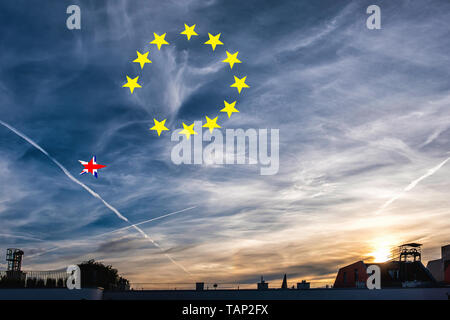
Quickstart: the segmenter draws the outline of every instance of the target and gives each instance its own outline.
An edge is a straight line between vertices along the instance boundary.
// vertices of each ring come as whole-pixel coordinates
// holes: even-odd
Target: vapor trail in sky
[[[27,240],[42,241],[44,240],[40,239],[34,237],[18,235],[14,235],[10,234],[0,233],[0,237],[15,238],[23,239]]]
[[[180,210],[160,216],[131,225],[130,226],[118,229],[104,233],[88,237],[87,239],[91,239],[100,237],[114,233],[129,229],[135,226],[144,224],[164,218],[172,215],[193,209],[197,207],[198,206],[194,206],[192,207],[191,207]],[[46,253],[55,251],[56,250],[64,248],[72,247],[80,244],[78,243],[74,244],[72,243],[68,245],[59,246],[51,248],[33,255],[28,256],[28,258],[33,258],[37,256],[40,256]],[[31,239],[35,239],[40,241],[44,240],[33,238],[29,238]],[[5,235],[0,233],[0,236]]]
[[[70,172],[61,164],[55,159],[45,150],[27,136],[8,124],[0,120],[0,124],[1,124],[20,137],[29,143],[44,154],[61,169],[68,178],[82,187],[87,191],[93,196],[98,199],[108,208],[112,211],[121,219],[125,221],[131,225],[130,227],[134,228],[138,232],[146,239],[148,240],[155,246],[162,251],[165,256],[173,263],[179,267],[184,271],[190,275],[190,273],[181,265],[172,259],[168,254],[164,252],[163,248],[158,244],[151,238],[141,229],[137,225],[132,225],[128,219],[124,216],[115,208],[107,202],[98,194],[90,188],[70,174]]]
[[[380,208],[376,213],[377,214],[381,213],[381,212],[395,201],[401,197],[402,195],[411,190],[421,181],[434,174],[435,173],[450,160],[450,156],[442,162],[436,166],[428,170],[426,174],[423,175],[417,179],[413,181],[406,187],[400,192],[395,195],[383,204]]]
[[[90,188],[70,174],[70,172],[61,164],[55,159],[45,150],[28,137],[13,127],[4,122],[0,119],[0,124],[1,124],[25,140],[47,156],[53,162],[63,171],[65,175],[71,179],[74,182],[78,184],[86,190],[93,196],[102,201],[104,205],[112,211],[121,219],[129,223],[129,220],[125,217],[115,208],[108,203],[98,194]]]
[[[194,206],[192,207],[186,208],[181,210],[170,213],[157,217],[140,222],[129,226],[118,229],[104,233],[94,236],[95,237],[99,237],[110,234],[118,232],[125,230],[144,224],[157,220],[176,214],[193,209],[197,207],[198,206]]]

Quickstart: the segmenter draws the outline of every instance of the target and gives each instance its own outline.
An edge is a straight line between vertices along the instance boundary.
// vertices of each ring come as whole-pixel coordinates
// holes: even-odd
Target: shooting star
[[[141,228],[133,224],[115,208],[103,199],[100,195],[83,183],[77,179],[61,164],[55,159],[45,150],[27,136],[8,124],[0,120],[0,124],[7,128],[14,133],[29,143],[45,155],[62,170],[65,175],[71,180],[79,185],[87,191],[94,197],[98,199],[119,218],[130,224],[130,226],[140,233],[143,237],[151,242],[155,246],[162,251],[165,256],[174,264],[190,275],[192,274],[178,263],[164,251],[164,249],[144,232]]]
[[[379,214],[390,205],[402,196],[407,192],[411,190],[420,182],[428,177],[432,176],[434,174],[450,160],[450,156],[442,162],[436,166],[428,170],[426,174],[423,175],[417,179],[413,181],[406,187],[400,192],[395,195],[383,204],[375,214]]]

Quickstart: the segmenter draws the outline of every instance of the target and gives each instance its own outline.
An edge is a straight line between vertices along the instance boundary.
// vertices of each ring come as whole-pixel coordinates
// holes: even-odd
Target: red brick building
[[[371,265],[376,265],[380,267],[381,288],[392,287],[425,287],[434,286],[435,280],[431,274],[420,261],[390,261],[382,263],[364,263],[362,260],[339,269],[334,285],[334,288],[366,288],[366,283],[368,276],[367,271],[367,267]]]
[[[339,269],[334,285],[335,288],[347,288],[364,287],[368,277],[367,270],[367,265],[363,261],[359,261]]]
[[[421,244],[415,243],[409,243],[399,247],[398,255],[395,260],[379,263],[366,263],[359,261],[339,269],[333,288],[366,288],[366,282],[368,278],[367,269],[370,265],[376,265],[380,267],[381,288],[392,287],[425,287],[434,286],[436,282],[432,274],[421,262]]]

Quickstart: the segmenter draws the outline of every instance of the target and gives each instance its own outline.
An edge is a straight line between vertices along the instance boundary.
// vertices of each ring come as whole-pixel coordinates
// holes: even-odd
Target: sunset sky
[[[440,257],[440,247],[450,243],[450,123],[450,1],[237,1],[233,0],[133,1],[81,1],[1,2],[0,98],[0,119],[31,139],[134,224],[180,210],[184,211],[139,226],[163,249],[161,251],[132,228],[112,233],[108,232],[129,226],[100,201],[68,177],[47,156],[6,127],[0,124],[0,270],[5,270],[5,248],[16,247],[25,251],[23,270],[54,270],[92,258],[112,265],[133,283],[192,282],[256,283],[262,274],[271,285],[278,287],[285,272],[291,285],[304,278],[315,287],[333,283],[338,268],[359,260],[384,260],[392,246],[413,241],[423,243],[423,262]],[[174,165],[169,157],[174,144],[166,131],[159,137],[150,129],[154,119],[166,118],[170,131],[208,116],[216,116],[224,100],[238,101],[239,114],[219,118],[222,128],[280,129],[280,167],[277,175],[261,176],[257,165]],[[382,30],[366,29],[366,8],[374,3],[381,7]],[[66,7],[77,3],[81,9],[81,30],[66,29]],[[83,168],[77,160],[88,161],[94,155],[106,168],[99,170],[99,179],[89,175],[78,176]],[[249,87],[240,94],[230,87],[234,75],[246,76]],[[150,43],[154,33],[166,33],[169,44],[159,51]],[[139,76],[142,87],[132,93],[123,86],[127,75]],[[223,61],[226,51],[237,52],[242,63],[230,69]],[[142,69],[134,62],[136,51],[149,52],[151,62]],[[206,44],[208,33],[221,35],[222,45],[213,50]],[[180,36],[185,24],[196,24],[197,37]]]

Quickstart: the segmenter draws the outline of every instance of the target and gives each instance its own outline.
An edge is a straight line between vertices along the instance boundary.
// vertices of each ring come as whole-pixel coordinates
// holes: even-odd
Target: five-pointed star
[[[159,137],[161,133],[163,131],[168,131],[170,130],[166,127],[165,126],[166,119],[159,121],[155,119],[153,119],[155,125],[149,130],[153,130],[157,131]]]
[[[141,88],[141,85],[138,83],[137,83],[139,76],[135,77],[137,78],[132,79],[126,75],[127,81],[128,82],[121,87],[128,87],[129,89],[132,94],[135,88]]]
[[[190,27],[186,24],[184,24],[185,28],[185,30],[180,33],[186,35],[188,40],[190,40],[191,36],[195,35],[195,36],[199,35],[194,31],[196,24]]]
[[[223,45],[223,43],[219,40],[221,33],[220,33],[215,36],[212,35],[209,33],[208,32],[209,38],[210,39],[203,44],[210,44],[212,46],[212,50],[214,51],[216,47],[216,45]]]
[[[245,82],[247,76],[242,77],[244,78],[239,79],[238,77],[234,76],[234,78],[235,82],[229,87],[236,87],[240,95],[242,88],[249,88],[249,87]]]
[[[149,60],[148,57],[149,52],[147,51],[146,53],[142,54],[138,51],[136,51],[137,53],[138,59],[137,57],[133,62],[139,63],[141,67],[142,70],[145,64],[146,63],[151,63],[153,62]]]
[[[237,101],[232,102],[231,104],[226,101],[224,101],[225,108],[221,109],[220,112],[225,112],[227,113],[229,118],[231,117],[232,113],[236,112],[238,113],[239,111],[235,108],[236,102]]]
[[[238,51],[233,54],[232,54],[227,51],[226,52],[227,58],[221,62],[228,63],[229,63],[231,69],[232,69],[234,64],[237,63],[241,63],[241,61],[237,59]]]
[[[152,44],[156,44],[158,48],[159,51],[160,49],[163,44],[168,45],[170,44],[165,40],[166,33],[165,33],[160,36],[158,34],[154,33],[154,34],[155,39],[149,43]]]
[[[207,116],[206,117],[206,121],[208,122],[201,127],[205,127],[209,128],[210,133],[212,133],[215,127],[216,128],[222,128],[216,123],[218,118],[218,117],[211,119]]]
[[[247,77],[247,75],[240,79],[234,75],[234,83],[229,86],[237,88],[239,95],[243,88],[250,88],[245,82]],[[154,32],[154,40],[149,43],[152,44],[156,44],[159,51],[162,45],[170,45],[165,39],[166,33],[159,35]],[[154,126],[150,130],[157,131],[159,137],[163,131],[170,131],[165,125],[166,119],[159,121],[154,119]],[[139,63],[142,70],[146,63],[153,63],[148,58],[149,52],[142,54],[137,50],[137,58],[133,62]],[[231,70],[235,63],[242,63],[237,57],[238,51],[232,54],[230,52],[226,51],[227,58],[221,62],[229,63]],[[209,40],[204,43],[211,45],[213,52],[217,45],[223,45],[223,43],[219,40],[221,33],[214,36],[208,32]],[[230,103],[224,101],[225,108],[219,111],[222,112],[226,112],[229,118],[231,117],[232,113],[237,113],[240,111],[235,108],[236,101]],[[139,76],[133,79],[127,76],[127,83],[122,86],[124,87],[128,87],[132,94],[135,88],[141,88],[141,86],[138,82]],[[207,115],[206,117],[206,123],[202,127],[208,128],[211,134],[215,128],[222,128],[217,123],[218,116],[211,120]],[[197,135],[198,133],[194,131],[194,124],[188,126],[183,122],[183,128],[178,134],[184,134],[189,141],[190,135]],[[188,40],[193,36],[199,36],[195,31],[196,24],[190,26],[184,24],[185,29],[180,34],[186,35]]]
[[[193,125],[187,126],[183,121],[183,130],[180,131],[179,134],[185,134],[187,139],[189,140],[191,134],[192,135],[197,135],[198,133],[194,131],[194,129],[193,128],[195,123],[191,124]]]

